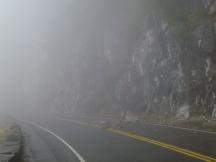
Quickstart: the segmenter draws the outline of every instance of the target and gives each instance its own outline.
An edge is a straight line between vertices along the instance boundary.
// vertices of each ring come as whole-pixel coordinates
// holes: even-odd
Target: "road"
[[[216,134],[211,134],[178,129],[158,126],[148,125],[141,129],[134,127],[126,126],[121,129],[121,131],[113,129],[109,129],[105,130],[97,127],[97,126],[79,122],[76,122],[69,119],[41,117],[32,117],[27,120],[37,124],[27,123],[30,127],[44,136],[51,136],[44,141],[57,141],[62,144],[56,144],[48,145],[49,149],[49,155],[51,153],[55,154],[56,161],[80,161],[75,158],[73,150],[71,151],[65,144],[65,143],[70,146],[87,162],[176,162],[215,161],[216,151]],[[55,135],[63,140],[64,144],[62,141],[55,137]],[[46,131],[47,130],[53,133],[53,135]],[[69,152],[74,155],[69,156]]]

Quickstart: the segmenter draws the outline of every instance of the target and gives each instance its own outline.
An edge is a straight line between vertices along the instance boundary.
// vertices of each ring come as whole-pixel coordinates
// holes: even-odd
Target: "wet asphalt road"
[[[195,158],[155,145],[141,141],[136,140],[129,137],[123,136],[98,128],[85,125],[82,125],[68,121],[61,120],[53,118],[48,118],[39,117],[30,120],[50,130],[62,138],[69,144],[84,158],[86,162],[184,162],[189,162],[202,161]],[[216,134],[211,134],[199,133],[191,131],[187,131],[157,126],[145,125],[147,126],[141,129],[134,127],[126,126],[122,128],[131,132],[135,132],[142,135],[161,141],[194,151],[215,157],[216,153]],[[62,145],[58,140],[42,130],[33,126],[30,127],[38,134],[43,134],[39,136],[44,139],[49,154],[54,154],[55,161],[63,162],[72,161],[76,161],[73,155],[69,155],[67,148]],[[37,155],[37,152],[33,153]],[[46,151],[44,151],[46,155]]]

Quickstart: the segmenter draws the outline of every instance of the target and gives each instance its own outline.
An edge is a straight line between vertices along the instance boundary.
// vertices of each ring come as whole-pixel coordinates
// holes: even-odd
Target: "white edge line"
[[[168,125],[157,124],[149,123],[145,123],[145,125],[148,125],[157,126],[170,128],[179,129],[183,130],[196,132],[201,133],[213,134],[216,135],[216,132],[212,132],[208,131],[195,129],[189,128],[180,127]],[[69,119],[65,119],[59,118],[57,119],[60,120],[65,121],[72,122],[76,123],[77,122]]]
[[[164,127],[172,128],[184,130],[197,132],[201,133],[216,134],[216,132],[212,132],[203,130],[194,129],[190,128],[186,128],[174,126],[166,125],[159,124],[145,123],[147,125],[159,126]]]
[[[215,134],[216,134],[216,132],[212,132],[203,130],[188,128],[180,127],[168,125],[159,124],[147,123],[143,123],[146,125],[158,126],[162,127],[166,127],[171,128],[184,130],[196,132],[202,133]],[[66,121],[71,122],[77,123],[76,122],[76,121],[69,119],[58,118],[58,120]]]
[[[22,122],[28,123],[45,131],[55,137],[60,141],[66,146],[69,147],[67,148],[71,150],[69,151],[72,151],[74,155],[78,158],[80,162],[86,162],[82,156],[70,145],[63,139],[48,129],[41,126],[35,123],[28,121],[21,120],[24,121]]]

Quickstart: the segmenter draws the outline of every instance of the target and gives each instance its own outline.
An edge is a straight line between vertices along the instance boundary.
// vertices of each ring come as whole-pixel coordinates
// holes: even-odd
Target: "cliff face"
[[[92,15],[87,14],[81,22],[86,22],[86,16],[93,19],[88,22],[88,29],[74,29],[79,37],[78,41],[73,39],[72,29],[68,28],[63,31],[67,33],[67,38],[63,43],[59,40],[56,44],[62,44],[65,48],[59,47],[54,48],[47,47],[48,53],[58,56],[56,59],[50,55],[53,59],[46,64],[54,66],[44,69],[56,69],[54,73],[46,78],[42,85],[46,82],[52,83],[47,89],[53,90],[54,88],[56,93],[47,92],[43,98],[44,103],[51,103],[61,109],[92,113],[120,113],[128,111],[141,114],[156,114],[160,116],[167,116],[167,115],[188,117],[195,115],[201,115],[210,116],[215,108],[216,88],[216,26],[215,21],[216,5],[214,0],[212,1],[191,0],[187,1],[170,0],[164,1],[154,0],[156,1],[137,1],[133,3],[126,1],[117,3],[113,1],[97,4],[98,7]],[[56,75],[57,71],[62,75]],[[96,14],[100,11],[101,15]],[[54,43],[50,41],[51,46]]]
[[[185,117],[196,115],[205,115],[210,116],[215,106],[215,53],[215,18],[211,16],[210,12],[215,12],[215,8],[212,3],[205,4],[204,2],[190,1],[178,4],[177,1],[171,8],[179,7],[181,11],[167,11],[163,16],[159,15],[164,11],[153,11],[144,17],[142,30],[140,33],[141,39],[137,41],[133,49],[129,65],[127,71],[124,72],[116,85],[117,85],[119,100],[124,105],[124,109],[128,109],[132,111],[139,111],[147,113],[155,113],[159,115],[176,114],[182,112],[178,109],[188,107],[186,112],[182,114]],[[166,6],[165,10],[169,10],[170,8]],[[173,13],[175,17],[168,15]]]

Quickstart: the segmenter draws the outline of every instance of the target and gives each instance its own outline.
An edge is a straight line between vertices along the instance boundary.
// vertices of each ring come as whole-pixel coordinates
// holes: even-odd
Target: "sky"
[[[40,66],[39,63],[43,57],[43,52],[40,43],[42,40],[40,36],[41,30],[38,13],[36,0],[0,0],[0,76],[0,105],[1,105],[0,109],[13,109],[14,107],[18,107],[21,101],[28,96],[32,96],[34,92],[32,87],[36,86],[36,81]],[[10,103],[13,102],[13,104]]]
[[[84,0],[0,0],[0,110],[18,110],[22,108],[30,109],[31,107],[35,109],[37,105],[38,85],[39,80],[43,79],[40,74],[46,63],[47,56],[45,48],[47,41],[55,42],[55,38],[61,44],[59,48],[65,48],[61,46],[66,42],[75,43],[79,44],[89,36],[91,38],[90,32],[95,37],[103,37],[100,32],[115,33],[121,33],[117,31],[129,31],[131,23],[127,19],[132,19],[129,15],[134,15],[133,12],[137,7],[137,3],[131,3],[130,0],[124,1],[124,6],[127,7],[127,14],[124,12],[119,12],[118,8],[123,6],[118,3],[114,4],[115,0],[111,1],[101,1],[101,4],[96,0],[92,1]],[[114,7],[114,13],[111,13],[109,8]],[[84,55],[82,58],[90,59]],[[98,15],[98,13],[102,13],[102,15]],[[119,25],[120,22],[124,25]],[[75,48],[76,44],[72,47]],[[117,14],[120,17],[116,17]]]

